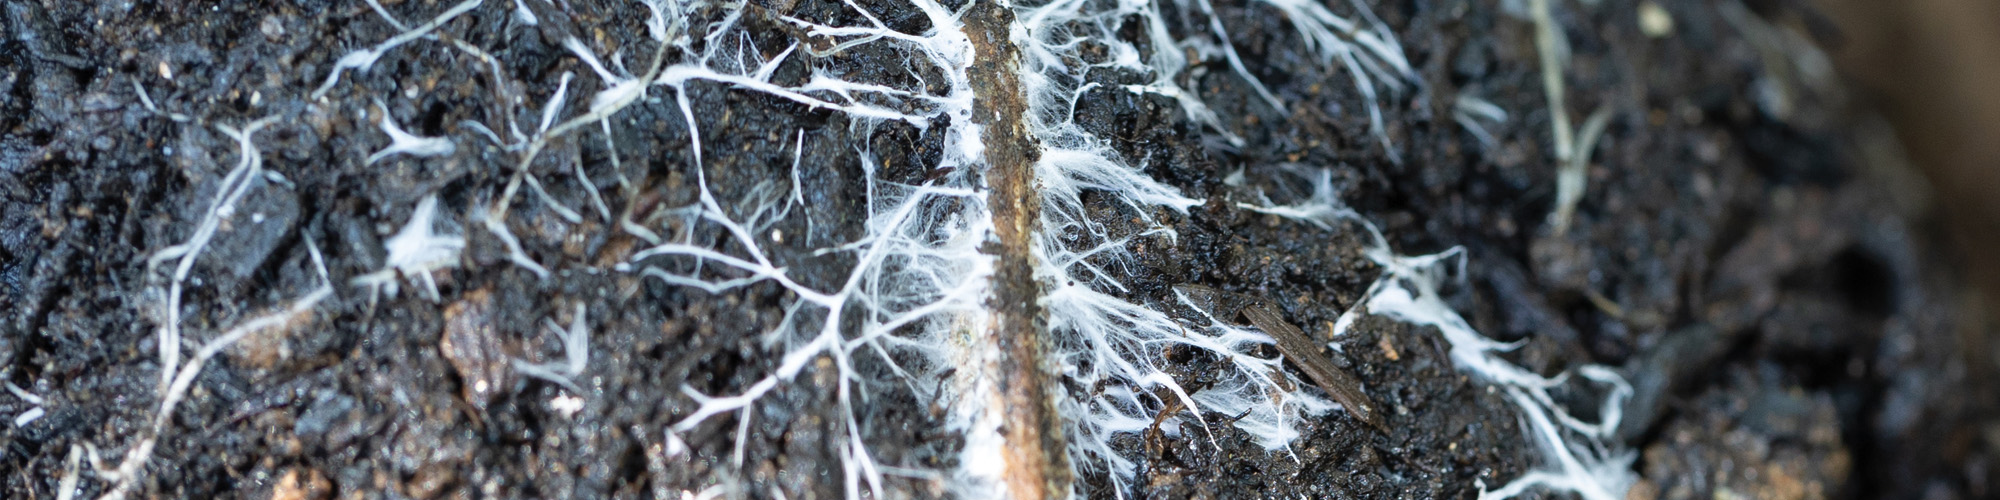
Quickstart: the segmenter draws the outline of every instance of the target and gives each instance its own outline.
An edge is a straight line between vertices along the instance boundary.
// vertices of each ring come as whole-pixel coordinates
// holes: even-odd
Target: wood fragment
[[[1357,419],[1386,433],[1386,427],[1375,404],[1366,394],[1360,381],[1348,372],[1332,364],[1330,360],[1321,354],[1316,344],[1299,328],[1285,321],[1282,316],[1259,300],[1225,292],[1201,285],[1184,284],[1173,287],[1199,306],[1206,308],[1212,313],[1234,310],[1235,315],[1217,315],[1218,319],[1233,319],[1237,314],[1249,320],[1251,324],[1272,337],[1281,354],[1295,365]]]

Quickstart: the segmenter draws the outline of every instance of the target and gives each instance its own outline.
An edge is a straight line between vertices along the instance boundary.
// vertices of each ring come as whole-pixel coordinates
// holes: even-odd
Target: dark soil
[[[682,109],[662,86],[598,126],[553,142],[529,168],[556,201],[584,215],[572,225],[524,188],[505,222],[548,279],[508,262],[506,245],[469,221],[511,181],[518,158],[466,123],[538,123],[562,73],[575,73],[563,117],[582,114],[604,82],[560,44],[573,34],[639,72],[655,49],[637,3],[527,0],[541,23],[522,24],[510,2],[488,2],[423,40],[392,49],[368,71],[347,71],[323,100],[310,97],[340,57],[398,32],[362,2],[0,2],[0,378],[45,401],[0,395],[0,415],[47,412],[23,427],[0,421],[0,491],[8,498],[54,498],[71,447],[94,444],[111,464],[152,427],[160,372],[156,331],[171,263],[149,270],[148,256],[187,239],[242,150],[216,127],[278,117],[254,142],[269,172],[196,265],[181,302],[188,349],[319,287],[310,249],[322,251],[337,291],[309,320],[227,350],[206,368],[171,420],[137,489],[141,497],[206,498],[678,498],[721,483],[733,496],[842,498],[847,425],[825,357],[756,405],[736,461],[737,417],[718,417],[684,435],[688,451],[671,455],[663,431],[699,407],[684,390],[733,395],[776,369],[783,351],[762,336],[784,320],[793,296],[769,281],[714,294],[612,270],[646,242],[598,217],[586,181],[601,191],[604,205],[711,248],[737,248],[723,232],[663,213],[698,199]],[[1162,213],[1178,238],[1138,238],[1127,300],[1168,308],[1174,284],[1193,283],[1260,297],[1321,341],[1379,273],[1356,230],[1326,231],[1237,208],[1264,193],[1281,204],[1309,193],[1288,165],[1333,168],[1345,199],[1407,255],[1464,246],[1471,263],[1450,300],[1484,334],[1525,344],[1510,357],[1546,375],[1591,362],[1617,366],[1637,387],[1620,438],[1640,455],[1633,498],[1973,498],[1993,496],[2000,439],[1987,326],[1964,312],[1953,259],[1931,245],[1932,222],[1890,191],[1863,131],[1846,124],[1866,111],[1798,75],[1781,75],[1723,12],[1733,0],[1663,2],[1677,30],[1658,39],[1640,32],[1637,1],[1554,2],[1574,59],[1567,72],[1572,122],[1600,108],[1614,113],[1589,169],[1589,189],[1567,234],[1549,230],[1556,172],[1531,23],[1495,1],[1382,1],[1373,8],[1397,32],[1422,83],[1384,102],[1396,162],[1370,134],[1363,101],[1343,70],[1315,65],[1287,21],[1267,5],[1225,0],[1215,6],[1248,66],[1291,109],[1273,110],[1221,62],[1190,83],[1246,145],[1209,142],[1170,99],[1103,88],[1082,100],[1074,118],[1152,175],[1207,203],[1184,217]],[[1233,426],[1172,438],[1133,436],[1118,444],[1144,457],[1136,497],[1470,498],[1540,465],[1508,401],[1453,367],[1435,330],[1367,317],[1336,358],[1386,411],[1386,432],[1335,412],[1308,423],[1290,452],[1267,452]],[[943,148],[942,126],[868,125],[776,97],[696,81],[685,96],[701,129],[706,184],[731,210],[748,211],[771,191],[789,193],[796,152],[802,212],[761,227],[767,255],[807,286],[833,289],[853,266],[852,257],[813,251],[862,236],[867,175],[856,145],[867,145],[886,181],[922,184]],[[891,375],[882,358],[856,357],[869,395],[853,408],[877,462],[920,473],[889,476],[887,497],[942,497],[961,444],[936,402]],[[409,279],[394,298],[348,281],[384,267],[384,245],[428,193],[469,243],[458,266],[433,273],[441,301]],[[559,361],[560,341],[540,324],[568,325],[580,303],[592,338],[580,410],[563,410],[564,387],[507,371],[506,358]],[[778,16],[830,18],[853,12],[837,0],[753,1],[743,17],[766,55],[800,38]],[[451,156],[364,161],[389,143],[378,124],[385,112],[412,134],[453,139]],[[1450,117],[1458,94],[1478,94],[1512,113],[1488,148]],[[863,46],[822,65],[855,73],[908,75],[905,54]],[[1784,27],[1813,18],[1788,1],[1749,1],[1752,14]],[[455,5],[443,0],[386,2],[403,23],[420,24]],[[1192,356],[1169,359],[1181,384],[1197,388],[1215,360]],[[1133,232],[1130,209],[1095,199],[1094,217]],[[477,45],[499,61],[499,74],[449,43]],[[1079,492],[1108,497],[1107,478],[1083,474]],[[913,33],[926,21],[903,12],[883,20]],[[1773,111],[1767,89],[1789,89],[1791,108]],[[82,495],[105,491],[86,460]],[[784,66],[774,79],[803,82],[807,68]],[[719,20],[711,4],[689,15]],[[136,84],[162,113],[142,107]]]

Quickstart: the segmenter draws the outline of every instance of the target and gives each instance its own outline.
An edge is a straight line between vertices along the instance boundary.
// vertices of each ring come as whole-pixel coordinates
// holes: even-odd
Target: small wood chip
[[[441,355],[450,363],[462,381],[462,395],[466,402],[481,410],[507,386],[506,378],[509,373],[508,358],[504,353],[493,324],[491,294],[485,288],[466,293],[464,298],[449,305],[444,312],[445,327],[440,344]]]

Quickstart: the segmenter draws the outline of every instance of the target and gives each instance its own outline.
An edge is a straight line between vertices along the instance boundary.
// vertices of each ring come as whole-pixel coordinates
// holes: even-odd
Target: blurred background
[[[2000,2],[1977,0],[1766,0],[1747,2],[1759,11],[1794,10],[1778,4],[1786,2],[1810,3],[1825,18],[1804,21],[1841,72],[1852,79],[1858,99],[1882,113],[1894,129],[1878,128],[1902,145],[1922,185],[1902,187],[1907,197],[1930,209],[1985,299],[1980,301],[1989,315],[2000,296],[2000,262],[1988,257],[2000,252],[2000,159]]]

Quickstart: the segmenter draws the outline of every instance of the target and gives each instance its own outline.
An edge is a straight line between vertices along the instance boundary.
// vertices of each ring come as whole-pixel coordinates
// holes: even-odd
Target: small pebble
[[[1651,38],[1663,38],[1671,35],[1674,28],[1674,22],[1672,16],[1664,8],[1652,1],[1644,1],[1639,4],[1638,13],[1639,23],[1642,33]]]
[[[280,20],[275,15],[268,15],[263,18],[259,24],[259,30],[263,34],[270,40],[275,41],[280,38],[285,34],[285,30]]]

